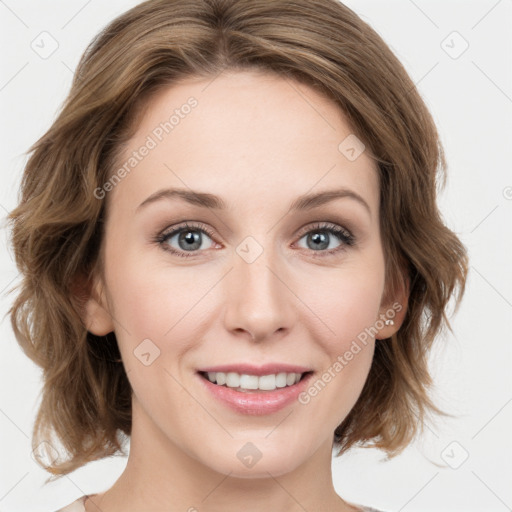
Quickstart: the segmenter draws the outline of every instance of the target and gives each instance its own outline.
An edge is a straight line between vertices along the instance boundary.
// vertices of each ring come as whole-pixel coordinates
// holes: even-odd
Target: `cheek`
[[[322,368],[312,381],[301,398],[301,403],[307,404],[310,417],[315,417],[317,423],[328,432],[332,432],[348,415],[359,398],[369,373],[374,353],[375,341],[370,329],[377,319],[380,300],[380,290],[375,287],[375,283],[345,280],[339,289],[332,287],[333,296],[329,302],[325,296],[324,310],[326,323],[333,332],[320,338],[320,350],[324,355]]]
[[[168,351],[172,339],[172,350],[174,354],[186,349],[188,340],[194,339],[195,331],[200,324],[197,317],[201,309],[201,301],[212,289],[211,279],[198,280],[197,271],[192,268],[154,267],[140,263],[141,259],[133,255],[126,254],[115,259],[115,263],[110,265],[108,285],[112,299],[115,303],[114,316],[118,326],[120,344],[131,351],[146,338],[152,340],[160,350],[162,354]]]
[[[199,281],[192,270],[166,268],[162,269],[140,264],[140,260],[127,254],[118,257],[109,269],[109,288],[111,297],[115,304],[116,334],[128,378],[136,396],[153,418],[159,416],[158,407],[167,404],[180,409],[190,407],[189,398],[178,383],[182,381],[181,368],[184,355],[198,338],[197,328],[198,303],[211,287],[211,283]],[[149,353],[149,357],[144,361],[144,353]]]
[[[334,379],[338,384],[333,387],[342,387],[342,394],[345,398],[342,402],[346,404],[346,396],[359,392],[367,376],[373,355],[374,341],[370,328],[374,325],[378,317],[378,311],[380,300],[379,290],[369,283],[366,287],[359,281],[351,286],[345,285],[337,301],[332,301],[326,312],[326,318],[330,319],[330,327],[335,334],[325,339],[323,348],[329,359],[328,366],[331,375],[337,375]]]
[[[342,268],[337,272],[326,275],[317,274],[315,281],[316,285],[314,293],[308,293],[308,304],[314,312],[318,312],[318,315],[328,327],[328,335],[323,338],[330,354],[338,354],[348,349],[352,341],[367,329],[373,326],[378,318],[380,305],[384,286],[384,261],[375,257],[371,262],[364,265],[348,265]]]
[[[317,416],[325,415],[325,422],[333,429],[348,414],[360,395],[370,369],[374,351],[374,333],[372,329],[378,319],[380,303],[384,285],[384,263],[382,259],[375,258],[362,265],[346,265],[328,279],[318,276],[316,292],[309,295],[308,303],[313,311],[317,312],[328,328],[318,339],[325,357],[321,373],[311,385],[308,392]]]

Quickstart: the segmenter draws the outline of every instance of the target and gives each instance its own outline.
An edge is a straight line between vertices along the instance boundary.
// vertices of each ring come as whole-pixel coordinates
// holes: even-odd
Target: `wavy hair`
[[[85,298],[77,283],[88,283],[95,272],[103,272],[100,251],[108,197],[100,199],[94,193],[113,173],[121,150],[134,132],[141,112],[155,93],[189,77],[213,77],[225,70],[258,69],[305,83],[335,102],[346,116],[351,127],[378,164],[380,192],[380,222],[386,267],[386,291],[390,294],[408,277],[410,283],[406,317],[400,329],[391,337],[376,343],[371,369],[356,405],[332,434],[339,455],[355,445],[380,448],[393,458],[412,441],[430,413],[451,416],[439,409],[428,395],[432,382],[427,359],[434,340],[449,323],[447,309],[452,296],[458,309],[466,285],[468,259],[465,247],[443,221],[436,203],[437,191],[445,185],[446,161],[433,118],[405,69],[380,36],[339,0],[148,0],[116,18],[95,37],[80,59],[69,94],[50,129],[30,149],[21,184],[19,204],[8,216],[12,228],[11,239],[17,266],[23,278],[9,313],[14,334],[24,353],[43,370],[42,396],[33,430],[32,443],[38,463],[57,478],[93,461],[122,451],[122,438],[131,434],[131,388],[123,365],[115,362],[120,356],[114,332],[102,338],[87,332],[81,313]],[[35,450],[44,440],[51,445],[53,434],[67,451],[67,458],[52,457],[49,465]]]

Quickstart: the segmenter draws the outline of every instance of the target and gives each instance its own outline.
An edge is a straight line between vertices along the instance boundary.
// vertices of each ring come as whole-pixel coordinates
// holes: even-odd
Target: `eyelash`
[[[317,251],[311,251],[314,253],[319,252],[313,257],[324,257],[333,255],[338,252],[346,250],[346,246],[354,246],[357,240],[351,232],[334,224],[326,223],[317,223],[301,234],[300,239],[311,233],[318,232],[326,232],[335,235],[343,244],[334,249]],[[166,242],[175,235],[183,232],[194,231],[198,231],[206,233],[214,241],[214,235],[210,229],[205,225],[201,223],[195,223],[191,224],[187,223],[180,225],[170,231],[164,231],[156,235],[153,242],[159,245],[165,250],[177,256],[186,258],[193,257],[200,251],[190,251],[190,254],[186,254],[186,252],[178,251],[170,247]]]

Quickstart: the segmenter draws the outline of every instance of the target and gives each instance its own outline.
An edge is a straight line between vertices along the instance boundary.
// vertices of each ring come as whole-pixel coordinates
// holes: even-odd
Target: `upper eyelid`
[[[217,238],[213,232],[214,230],[210,228],[205,224],[199,221],[184,221],[184,222],[164,229],[156,236],[159,238],[171,238],[175,236],[179,233],[188,229],[192,231],[199,231],[203,232],[211,238],[214,242],[218,243]],[[300,228],[297,235],[300,238],[312,231],[325,229],[328,230],[332,228],[346,231],[349,237],[356,239],[356,237],[353,230],[346,226],[335,222],[323,220],[325,221],[313,221]]]
[[[209,228],[207,225],[199,221],[184,221],[175,225],[166,227],[158,233],[163,234],[169,234],[186,229],[203,231],[210,236],[210,235],[214,230]],[[317,229],[326,229],[330,227],[336,227],[344,229],[352,234],[352,229],[345,225],[340,224],[337,222],[322,220],[318,220],[309,222],[298,230],[298,233],[302,233]],[[317,227],[321,225],[324,226]]]

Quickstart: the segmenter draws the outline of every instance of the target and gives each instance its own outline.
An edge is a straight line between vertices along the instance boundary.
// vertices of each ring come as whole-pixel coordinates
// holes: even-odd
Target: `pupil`
[[[321,248],[326,248],[328,245],[327,238],[324,232],[320,234],[318,233],[313,235],[312,236],[313,241],[316,245],[319,241]],[[315,247],[318,248],[318,245]]]
[[[186,241],[187,245],[188,246],[184,249],[186,250],[190,250],[192,248],[196,248],[196,249],[200,247],[200,242],[198,243],[199,237],[199,234],[191,231],[187,231],[182,234],[182,236],[180,236],[180,240],[184,239]],[[193,243],[198,244],[196,247],[192,247]]]

